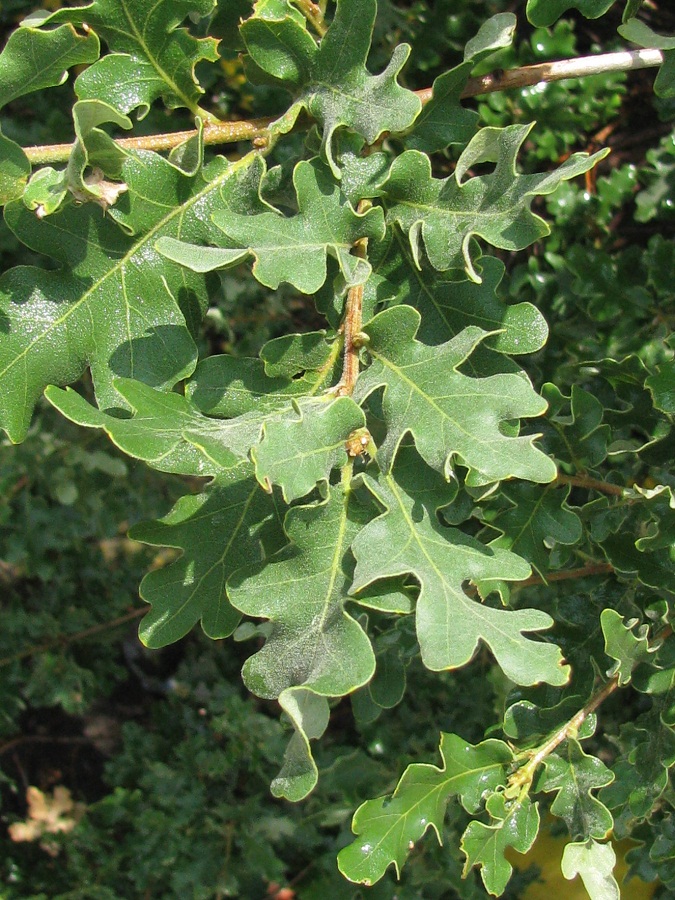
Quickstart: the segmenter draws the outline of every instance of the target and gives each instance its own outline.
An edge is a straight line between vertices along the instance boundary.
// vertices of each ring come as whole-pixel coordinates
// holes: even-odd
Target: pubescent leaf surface
[[[532,129],[532,125],[512,125],[504,128],[482,127],[462,152],[453,174],[445,179],[433,179],[430,158],[417,150],[406,151],[394,160],[382,192],[387,208],[387,222],[398,225],[407,234],[415,258],[418,264],[424,249],[432,266],[437,269],[464,268],[471,280],[480,281],[471,257],[470,240],[477,236],[495,247],[507,250],[520,250],[550,233],[547,223],[530,209],[534,197],[551,193],[563,182],[586,172],[607,154],[605,150],[590,156],[584,153],[573,154],[557,170],[536,174],[519,174],[515,168],[518,152]],[[471,168],[483,163],[495,163],[492,173],[465,178]]]
[[[381,312],[364,327],[372,363],[359,377],[353,396],[360,403],[381,386],[385,388],[382,404],[387,430],[386,438],[378,450],[378,461],[386,471],[390,470],[400,442],[407,433],[412,433],[418,451],[428,464],[447,477],[451,477],[453,459],[477,471],[490,480],[518,477],[545,483],[556,478],[555,464],[533,445],[533,436],[508,436],[501,430],[506,421],[543,414],[547,405],[535,392],[526,378],[513,374],[497,375],[484,378],[471,378],[457,371],[488,334],[475,326],[469,326],[453,339],[439,346],[427,346],[414,339],[420,324],[420,314],[409,306],[401,305]]]
[[[568,679],[568,667],[563,666],[560,651],[554,644],[533,641],[525,634],[549,628],[553,620],[540,610],[513,610],[494,608],[468,596],[464,583],[480,581],[482,589],[499,580],[520,580],[529,576],[530,568],[525,561],[508,551],[489,548],[457,529],[441,526],[436,511],[446,503],[442,478],[422,464],[415,452],[406,447],[390,475],[381,475],[377,480],[364,475],[366,485],[387,511],[367,525],[355,538],[352,549],[357,561],[352,592],[358,598],[359,592],[378,579],[413,574],[421,584],[416,613],[416,627],[423,663],[432,670],[452,669],[468,664],[481,641],[490,648],[497,662],[509,678],[519,684],[533,684],[540,681],[561,685]]]
[[[214,62],[218,59],[217,42],[213,38],[197,39],[184,28],[176,27],[192,12],[206,17],[213,9],[216,0],[157,0],[153,4],[142,0],[96,0],[87,6],[63,8],[44,18],[42,23],[68,22],[79,25],[85,24],[104,40],[112,52],[78,77],[77,90],[80,99],[97,99],[111,104],[125,114],[140,107],[142,117],[156,98],[161,96],[169,107],[183,106],[197,112],[199,96],[203,93],[195,78],[194,67],[201,59]]]
[[[295,94],[295,102],[276,124],[277,130],[286,131],[293,126],[301,110],[305,110],[322,125],[322,150],[336,177],[340,175],[333,157],[333,137],[338,128],[348,128],[363,136],[370,145],[385,132],[402,132],[410,126],[421,109],[421,102],[414,93],[400,86],[396,80],[411,50],[407,45],[399,45],[393,51],[390,64],[382,74],[374,76],[368,72],[366,65],[377,8],[376,0],[338,0],[337,9],[330,27],[318,46],[303,26],[290,16],[274,18],[255,15],[243,24],[241,31],[247,50],[257,67],[275,78]]]
[[[0,306],[7,328],[0,347],[0,422],[14,442],[24,438],[36,400],[48,384],[67,384],[77,379],[89,364],[100,408],[119,407],[122,399],[112,384],[115,377],[132,378],[165,391],[193,371],[198,351],[193,339],[209,302],[204,276],[167,262],[155,251],[155,242],[164,234],[206,240],[211,212],[221,201],[220,188],[231,187],[237,196],[245,195],[248,169],[244,163],[231,166],[217,163],[209,178],[187,174],[155,153],[140,151],[128,155],[120,172],[129,189],[129,204],[113,210],[118,226],[95,205],[70,206],[41,221],[17,201],[6,208],[6,222],[23,243],[54,258],[62,267],[54,272],[28,266],[11,269],[0,278]]]
[[[279,518],[275,500],[261,489],[253,476],[251,464],[244,462],[220,476],[201,494],[182,496],[168,515],[157,521],[139,523],[130,530],[130,537],[143,543],[180,549],[182,553],[178,559],[145,575],[140,588],[141,597],[153,606],[140,625],[140,637],[147,647],[159,648],[179,640],[200,620],[205,633],[213,639],[227,638],[235,629],[242,615],[230,605],[225,588],[228,577],[241,567],[259,561],[263,555],[259,532],[263,525]]]

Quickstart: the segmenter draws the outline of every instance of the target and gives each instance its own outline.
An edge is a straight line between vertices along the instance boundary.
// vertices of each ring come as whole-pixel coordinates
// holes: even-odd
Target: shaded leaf
[[[277,518],[275,502],[254,480],[250,464],[242,463],[216,479],[204,493],[182,497],[168,515],[159,520],[137,524],[130,531],[130,537],[147,544],[179,548],[183,552],[177,560],[146,575],[141,584],[141,597],[153,606],[140,625],[140,636],[146,646],[158,648],[179,640],[200,620],[205,633],[215,639],[227,637],[235,630],[241,614],[230,605],[225,586],[228,578],[235,570],[262,559],[262,548],[258,533],[263,525]]]
[[[392,796],[367,801],[355,812],[351,828],[358,838],[338,854],[338,868],[351,881],[370,885],[379,880],[390,865],[394,865],[398,876],[415,843],[432,827],[440,843],[447,803],[456,794],[469,812],[476,812],[486,791],[492,791],[506,782],[506,771],[513,758],[511,749],[503,741],[489,740],[473,746],[454,734],[442,733],[440,747],[442,767],[416,763],[407,767]]]
[[[535,784],[535,790],[548,792],[555,791],[557,795],[551,807],[551,814],[563,818],[573,839],[605,839],[613,827],[613,818],[607,807],[590,792],[610,784],[614,779],[614,775],[599,758],[585,754],[577,739],[568,738],[563,747],[544,759],[544,769]]]
[[[538,482],[550,482],[556,475],[555,465],[533,445],[533,437],[506,436],[501,429],[504,421],[543,414],[546,405],[523,376],[507,374],[478,379],[468,377],[456,371],[487,334],[474,326],[466,328],[455,338],[437,347],[429,347],[415,340],[421,315],[410,307],[402,305],[380,313],[365,326],[372,363],[359,377],[353,396],[360,403],[379,387],[384,387],[383,408],[388,433],[378,452],[378,460],[386,470],[390,470],[399,445],[406,433],[413,435],[419,453],[430,466],[450,477],[453,458],[491,480],[520,476]]]
[[[571,9],[576,9],[587,18],[593,19],[602,16],[613,4],[615,0],[528,0],[527,7],[527,17],[532,24],[538,27],[545,27],[551,25],[564,13]]]
[[[675,36],[669,36],[657,34],[645,23],[633,17],[627,21],[618,28],[619,33],[628,40],[642,47],[656,48],[663,50],[663,62],[660,67],[654,85],[654,91],[656,95],[665,98],[675,97]]]
[[[578,516],[565,505],[571,489],[547,488],[543,489],[529,484],[515,483],[502,486],[502,493],[512,504],[511,508],[499,514],[490,524],[501,531],[503,536],[491,542],[491,546],[497,546],[509,549],[526,559],[544,578],[550,567],[550,551],[556,544],[571,545],[578,543],[582,536],[582,527]]]
[[[450,145],[467,143],[477,130],[479,117],[478,113],[461,105],[461,96],[473,68],[483,59],[495,51],[511,45],[516,25],[516,17],[511,13],[499,13],[482,24],[477,34],[465,45],[464,62],[435,79],[430,100],[426,103],[405,140],[406,147],[428,153],[438,152]]]

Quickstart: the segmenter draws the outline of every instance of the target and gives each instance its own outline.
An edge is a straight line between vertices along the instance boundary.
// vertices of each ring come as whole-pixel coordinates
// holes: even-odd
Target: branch
[[[557,747],[567,739],[576,735],[586,718],[598,708],[619,686],[619,676],[616,675],[592,696],[588,703],[566,723],[543,745],[532,755],[527,763],[516,771],[510,778],[505,793],[510,797],[518,796],[525,791],[529,791],[538,767]]]
[[[607,562],[599,562],[590,564],[578,568],[551,572],[544,578],[540,576],[532,576],[518,583],[513,585],[513,589],[519,589],[530,586],[545,585],[551,582],[564,580],[582,578],[602,574],[608,574],[614,571],[613,566]]]
[[[362,322],[362,308],[364,285],[360,284],[349,290],[346,302],[344,324],[344,360],[342,377],[336,392],[338,396],[351,396],[359,373],[359,352],[362,345],[360,341]],[[353,248],[352,254],[364,260],[367,256],[368,239],[364,238],[357,241]],[[357,208],[360,214],[366,211],[370,206],[370,202],[361,200]]]
[[[63,647],[74,642],[114,628],[140,617],[148,610],[144,607],[135,609],[113,620],[97,624],[81,631],[68,635],[63,635],[42,644],[33,646],[4,658],[0,658],[0,669],[15,662],[49,650],[55,647]]]
[[[467,98],[499,91],[612,71],[628,71],[656,67],[663,62],[663,53],[655,48],[633,51],[625,51],[557,61],[519,68],[504,72],[498,72],[470,79],[461,96]],[[203,134],[205,145],[231,144],[247,140],[264,139],[274,116],[243,121],[213,123],[204,123]],[[131,138],[116,139],[116,143],[124,149],[170,150],[196,135],[195,130]],[[61,144],[28,147],[23,149],[30,162],[34,164],[65,162],[69,159],[72,148],[72,144]],[[415,92],[424,105],[432,98],[432,87]],[[297,0],[299,6],[303,0]]]
[[[295,4],[301,11],[315,30],[318,35],[322,37],[326,34],[328,27],[324,20],[324,14],[321,6],[311,0],[294,0]]]
[[[559,474],[556,479],[556,483],[569,485],[596,491],[614,496],[623,497],[626,493],[626,488],[604,481],[581,475],[573,476],[568,476],[563,474]]]

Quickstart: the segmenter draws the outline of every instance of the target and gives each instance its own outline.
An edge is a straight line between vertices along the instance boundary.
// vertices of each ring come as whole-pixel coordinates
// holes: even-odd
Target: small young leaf
[[[522,799],[507,801],[502,794],[494,793],[487,799],[486,808],[491,817],[489,825],[472,820],[462,838],[461,847],[466,856],[464,875],[474,866],[480,866],[482,879],[488,893],[498,896],[503,892],[514,868],[505,857],[505,851],[511,847],[523,855],[528,851],[537,837],[540,821],[537,803],[533,804],[527,796]]]
[[[573,839],[605,839],[613,827],[613,818],[607,807],[589,792],[610,784],[614,779],[614,775],[598,757],[585,754],[578,741],[570,738],[561,749],[544,759],[544,770],[537,780],[535,790],[548,792],[555,791],[557,795],[551,807],[551,814],[563,818]]]
[[[647,634],[649,629],[646,625],[642,626],[636,635],[631,627],[625,624],[622,616],[613,609],[604,609],[601,614],[600,619],[605,641],[605,651],[608,656],[617,661],[608,672],[608,676],[618,675],[620,686],[629,683],[633,669],[640,663],[648,661],[651,653]]]
[[[485,793],[493,791],[506,780],[506,771],[513,758],[511,749],[503,741],[487,740],[473,747],[455,734],[442,733],[440,751],[443,762],[442,767],[416,763],[407,767],[392,796],[367,801],[355,812],[351,828],[358,838],[338,854],[339,869],[350,881],[371,885],[380,879],[390,865],[394,865],[398,876],[415,843],[420,840],[428,829],[433,828],[440,843],[446,807],[450,799],[457,794],[468,812],[476,812]]]
[[[619,900],[620,896],[619,887],[613,874],[613,870],[616,862],[616,856],[611,843],[601,844],[594,840],[581,843],[571,843],[566,845],[561,863],[562,874],[567,880],[571,880],[580,875],[590,900]]]

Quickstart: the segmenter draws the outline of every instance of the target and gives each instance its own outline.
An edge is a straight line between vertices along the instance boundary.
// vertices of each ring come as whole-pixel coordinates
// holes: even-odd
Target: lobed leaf
[[[480,642],[487,644],[507,677],[519,684],[532,684],[541,681],[560,686],[568,679],[568,667],[563,666],[560,651],[555,645],[535,642],[524,633],[544,630],[552,624],[550,617],[539,610],[504,610],[485,605],[467,595],[463,585],[467,582],[479,583],[489,590],[491,582],[521,580],[529,575],[529,566],[519,557],[509,551],[487,547],[457,529],[441,526],[436,511],[448,502],[442,479],[420,463],[419,457],[407,447],[390,475],[381,474],[377,481],[368,475],[364,477],[366,486],[385,508],[385,512],[365,527],[355,538],[352,549],[357,561],[351,593],[356,596],[374,581],[406,574],[414,575],[421,585],[416,614],[417,635],[424,664],[435,671],[463,666],[471,660]]]
[[[20,97],[33,92],[61,84],[66,80],[68,68],[97,60],[99,53],[99,43],[95,33],[78,34],[72,26],[65,25],[45,32],[29,27],[18,28],[10,35],[0,55],[0,108]],[[31,171],[30,162],[19,145],[4,136],[0,130],[0,206],[21,196]]]
[[[619,900],[620,896],[619,887],[614,876],[613,871],[616,861],[616,856],[611,843],[602,844],[594,840],[581,843],[571,843],[566,845],[561,864],[562,873],[567,880],[572,880],[579,874],[591,900]]]
[[[141,583],[140,594],[153,607],[140,624],[140,637],[147,647],[157,648],[181,640],[200,619],[205,634],[214,639],[227,638],[235,629],[241,617],[228,600],[226,585],[228,577],[243,566],[258,562],[263,556],[259,533],[262,527],[279,519],[275,499],[262,491],[254,478],[250,464],[244,462],[222,474],[203,493],[182,497],[168,515],[159,520],[137,524],[129,532],[130,538],[155,546],[165,546],[179,549],[183,552],[177,560],[146,575]]]
[[[369,639],[359,624],[344,611],[353,568],[349,547],[353,539],[370,518],[371,511],[359,502],[347,485],[333,486],[327,499],[318,504],[290,508],[286,516],[284,527],[290,543],[262,565],[236,572],[228,584],[228,593],[234,606],[245,614],[271,620],[271,630],[263,648],[248,659],[243,669],[243,678],[248,688],[257,695],[269,699],[277,698],[287,708],[293,696],[305,698],[308,691],[320,698],[337,697],[352,692],[369,681],[375,669],[374,653]],[[280,795],[299,800],[313,787],[316,780],[316,769],[307,763],[305,755],[298,787],[283,774],[277,786]],[[301,743],[307,748],[310,735],[302,730],[302,716],[295,721]]]
[[[538,805],[532,803],[528,796],[510,801],[506,800],[503,794],[494,793],[487,800],[486,809],[490,816],[489,825],[474,820],[468,826],[462,838],[461,847],[466,856],[464,871],[464,877],[472,866],[479,866],[481,877],[487,891],[496,896],[502,894],[514,869],[504,854],[509,847],[522,854],[528,851],[537,837],[540,821]]]
[[[54,272],[25,266],[10,270],[0,278],[0,311],[7,331],[0,347],[0,422],[14,442],[24,438],[36,401],[47,384],[65,384],[76,380],[89,364],[100,408],[118,407],[122,399],[112,383],[115,377],[133,378],[165,391],[194,370],[197,352],[193,338],[208,304],[205,278],[178,266],[168,265],[153,247],[162,235],[206,240],[210,215],[222,201],[221,188],[240,198],[247,195],[247,180],[258,166],[219,166],[206,177],[188,174],[155,153],[140,151],[127,155],[120,173],[129,190],[129,203],[110,211],[123,230],[91,204],[66,209],[41,221],[18,202],[6,208],[6,222],[23,243],[54,258],[62,267]]]
[[[150,4],[142,0],[94,0],[89,6],[63,8],[41,19],[43,25],[64,22],[80,25],[85,24],[104,40],[112,52],[78,77],[76,87],[79,99],[96,99],[109,104],[125,114],[139,107],[141,118],[147,113],[152,103],[160,96],[169,107],[185,106],[194,112],[198,112],[198,100],[203,91],[197,82],[194,70],[200,60],[218,61],[217,41],[212,38],[197,39],[178,25],[190,14],[208,15],[216,6],[215,0],[158,0]]]
[[[420,265],[423,246],[432,266],[437,269],[464,268],[472,280],[481,281],[470,255],[471,237],[480,237],[493,246],[506,250],[520,250],[550,233],[548,225],[530,209],[534,197],[551,193],[563,182],[586,172],[607,154],[605,150],[590,156],[583,153],[574,154],[553,172],[522,176],[516,172],[516,157],[533,126],[512,125],[505,128],[483,127],[474,137],[461,154],[453,175],[445,179],[433,179],[429,156],[414,150],[406,151],[395,159],[383,189],[383,195],[388,207],[387,222],[399,225],[408,237],[416,263]],[[470,168],[483,163],[496,163],[491,174],[464,178]]]
[[[290,130],[303,108],[322,126],[322,151],[336,178],[340,176],[334,157],[333,142],[336,131],[347,128],[359,134],[371,145],[385,132],[402,132],[410,126],[420,111],[421,103],[414,93],[401,87],[397,78],[411,50],[406,44],[394,48],[390,64],[382,74],[372,77],[366,66],[377,9],[376,0],[339,0],[333,21],[318,47],[303,25],[290,15],[261,16],[257,14],[245,22],[240,29],[247,51],[257,70],[277,80],[295,94],[295,102],[273,128],[281,132]]]
[[[371,885],[380,879],[390,865],[394,865],[398,876],[415,843],[421,839],[429,828],[433,828],[440,843],[447,804],[453,796],[459,796],[468,812],[476,812],[485,794],[505,783],[507,769],[514,757],[510,748],[503,741],[487,740],[474,746],[454,734],[442,733],[440,747],[442,767],[418,763],[409,765],[398,783],[392,796],[365,801],[353,816],[352,829],[357,839],[338,853],[338,868],[350,881]]]
[[[513,13],[501,13],[493,16],[482,24],[477,34],[465,45],[464,62],[435,79],[430,100],[426,103],[405,140],[405,147],[428,153],[438,152],[453,144],[466,144],[478,128],[479,113],[461,106],[461,97],[473,68],[482,60],[497,50],[509,47],[512,43],[517,20]]]
[[[636,620],[624,623],[624,618],[614,609],[604,609],[601,614],[600,620],[605,640],[605,654],[617,662],[607,671],[609,678],[618,675],[620,685],[624,685],[630,682],[633,669],[640,663],[648,661],[651,653],[648,637],[648,626],[644,625],[639,628],[637,635],[632,631]]]
[[[614,779],[614,775],[600,759],[586,754],[577,740],[568,738],[563,748],[545,758],[543,770],[536,782],[535,791],[557,792],[551,808],[552,815],[563,818],[573,839],[605,839],[613,828],[613,818],[607,807],[590,792],[610,784]]]
[[[372,363],[358,378],[353,398],[360,403],[381,386],[385,388],[382,404],[387,428],[386,437],[378,451],[378,461],[389,472],[401,441],[408,432],[413,435],[419,453],[430,466],[448,477],[452,474],[451,464],[454,457],[492,481],[519,476],[541,483],[551,481],[556,475],[555,464],[533,445],[533,437],[508,436],[502,432],[502,423],[522,417],[542,415],[546,404],[534,391],[525,378],[515,374],[497,375],[479,379],[466,376],[457,370],[488,334],[475,326],[469,326],[453,339],[437,347],[431,347],[414,340],[421,320],[419,313],[410,307],[402,305],[381,312],[364,327]]]
[[[556,544],[573,545],[579,542],[582,536],[582,526],[579,517],[567,507],[566,500],[570,492],[570,487],[564,490],[538,487],[528,484],[517,483],[503,486],[502,493],[512,505],[509,509],[499,514],[490,524],[502,532],[502,536],[491,542],[491,546],[507,548],[525,558],[544,578],[550,569],[550,550]]]
[[[297,196],[298,213],[288,218],[275,210],[249,215],[226,209],[219,210],[214,216],[214,222],[229,238],[240,246],[248,248],[255,258],[253,273],[262,284],[275,289],[283,282],[288,282],[304,293],[313,294],[324,284],[327,272],[327,256],[331,255],[337,261],[345,286],[350,287],[365,282],[370,274],[370,264],[351,253],[354,243],[361,238],[381,239],[385,233],[382,209],[374,208],[364,213],[355,212],[328,170],[318,160],[299,162],[294,169],[293,182]]]
[[[628,40],[642,47],[657,48],[663,50],[663,61],[659,69],[654,85],[654,91],[656,95],[667,99],[675,97],[675,36],[669,36],[657,34],[645,23],[635,18],[631,18],[619,27],[618,32]]]
[[[526,10],[529,21],[537,27],[546,27],[553,24],[558,18],[570,9],[576,9],[587,18],[593,19],[602,16],[613,4],[616,0],[528,0]]]

